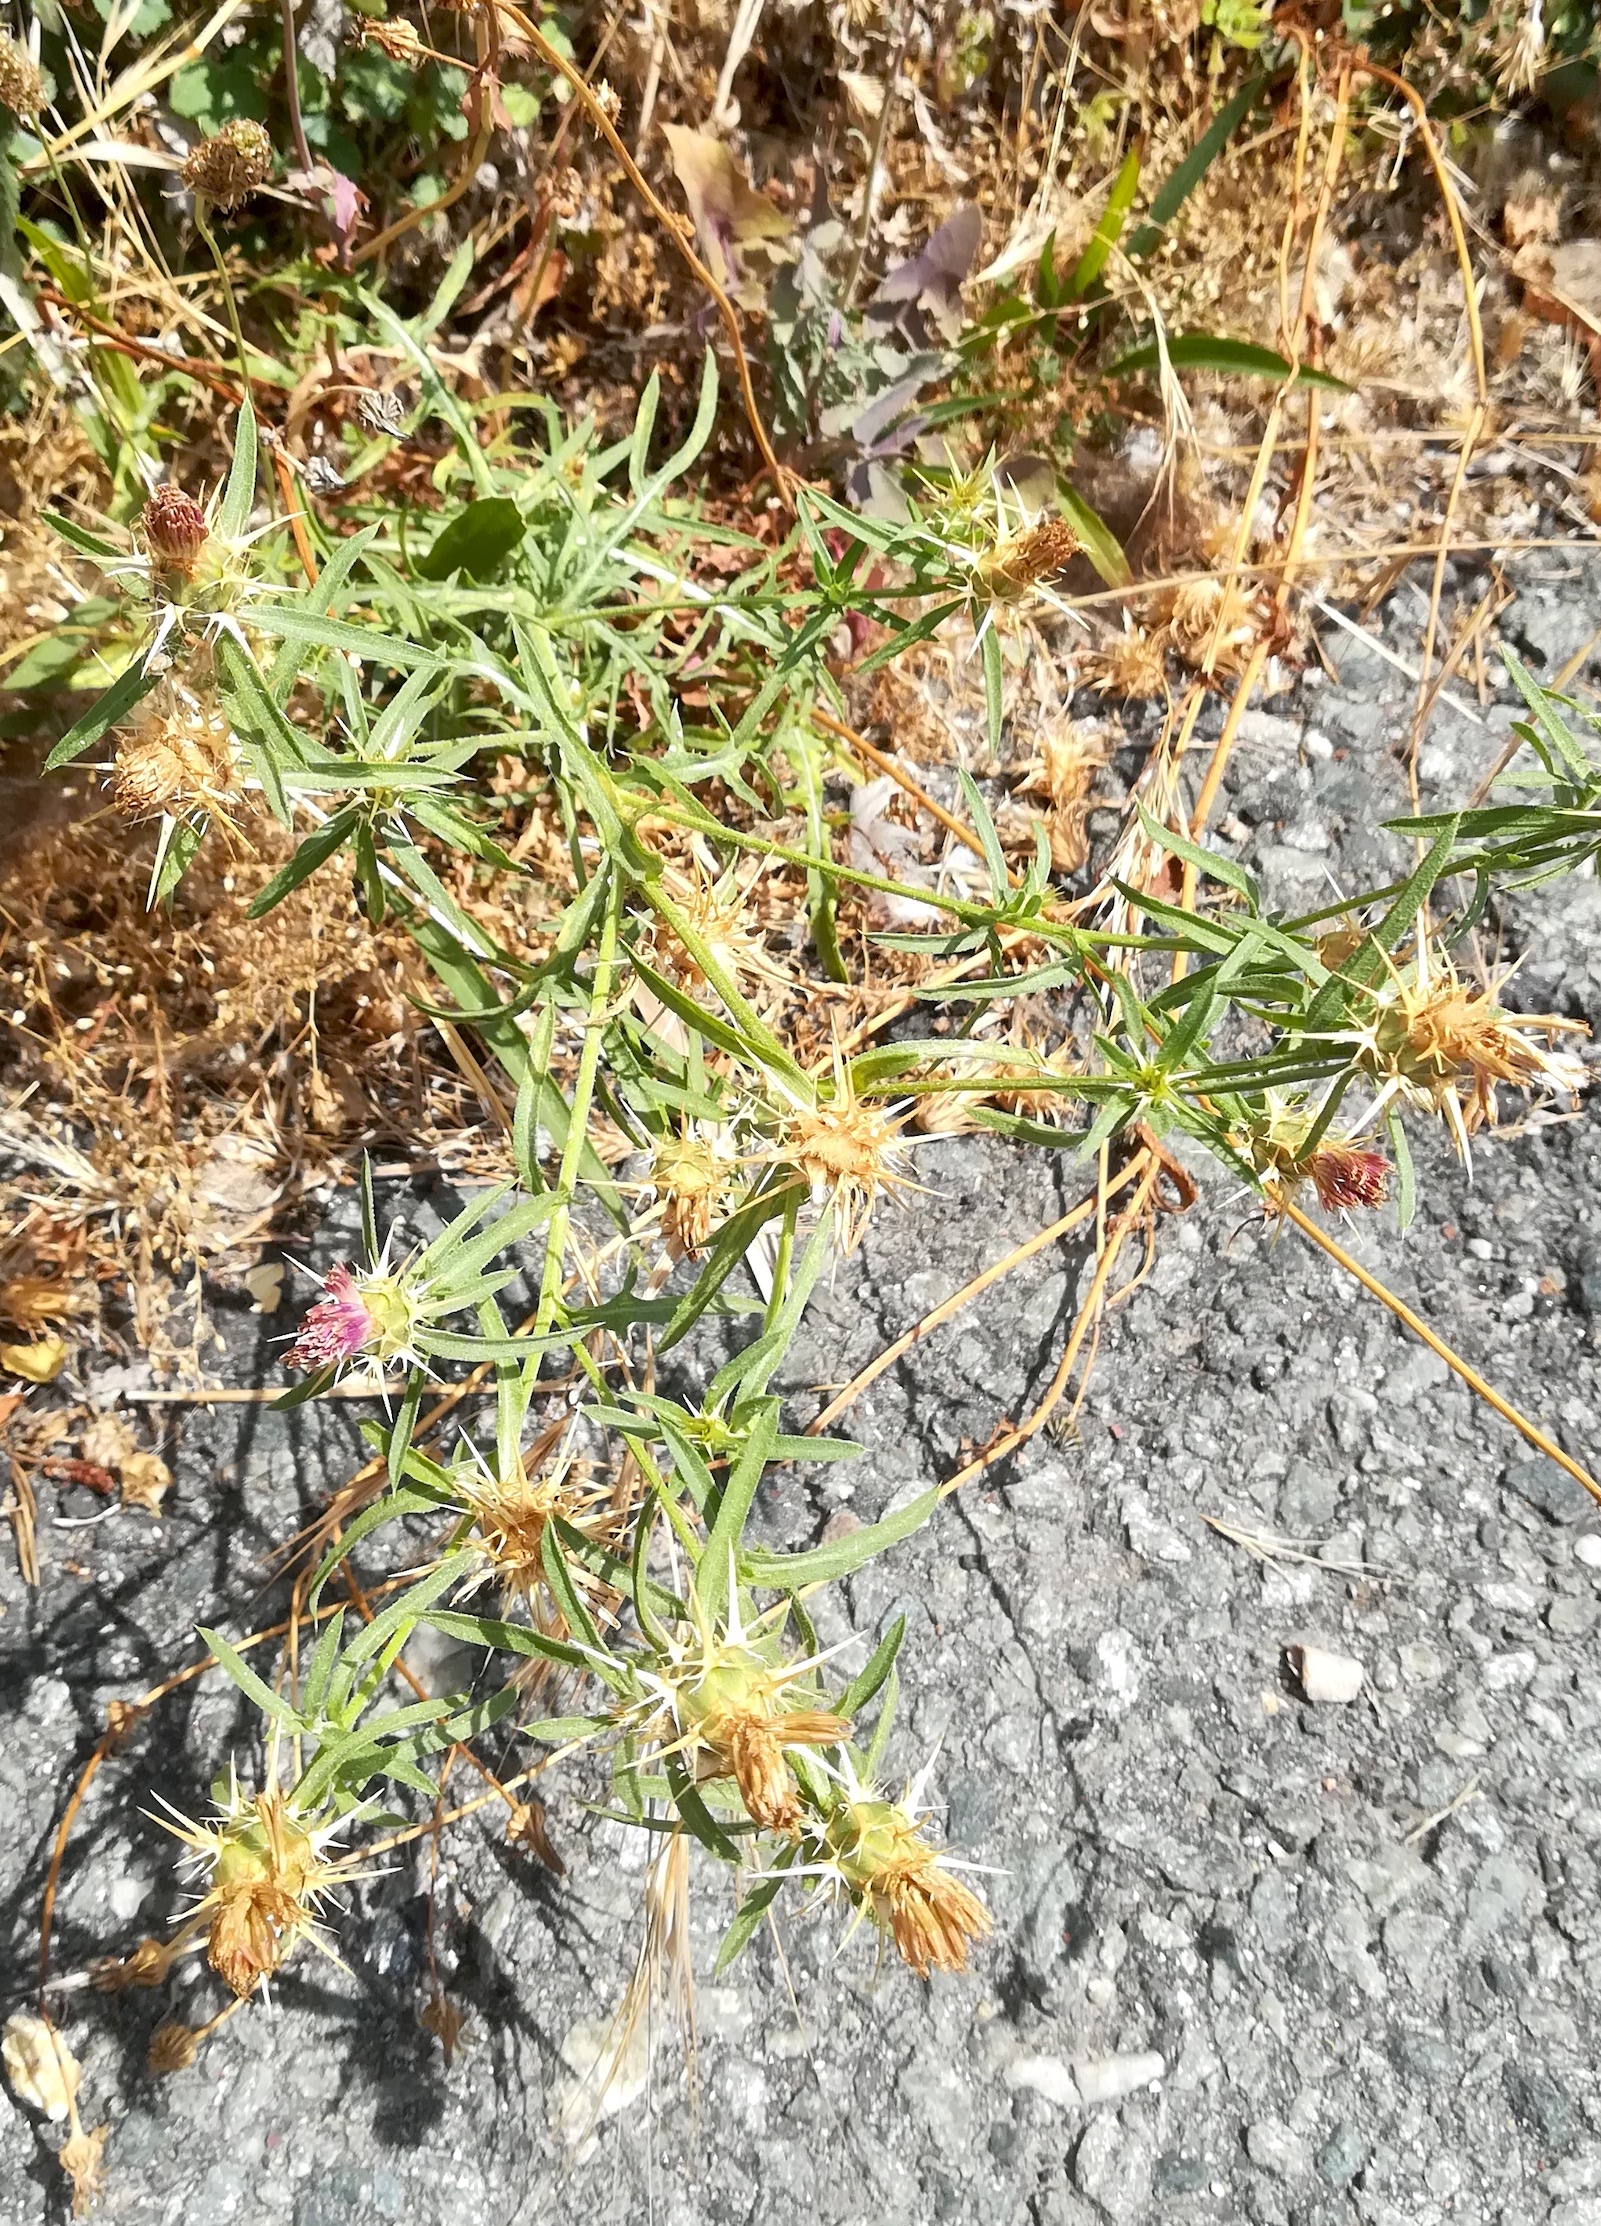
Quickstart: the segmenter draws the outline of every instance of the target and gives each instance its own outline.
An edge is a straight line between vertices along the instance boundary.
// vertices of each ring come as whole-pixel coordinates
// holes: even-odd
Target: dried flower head
[[[196,2059],[202,2035],[177,2019],[169,2018],[155,2028],[147,2048],[146,2068],[154,2076],[167,2076],[190,2067]]]
[[[194,499],[178,487],[166,483],[153,490],[144,507],[141,520],[147,546],[154,561],[188,578],[192,577],[210,535],[205,512]]]
[[[1579,1056],[1555,1048],[1556,1037],[1589,1033],[1585,1023],[1556,1016],[1508,1011],[1497,1000],[1506,977],[1477,988],[1464,981],[1452,961],[1420,937],[1416,961],[1404,971],[1392,965],[1386,980],[1370,993],[1370,1010],[1353,1036],[1356,1066],[1380,1084],[1376,1110],[1396,1098],[1444,1117],[1464,1158],[1472,1135],[1498,1119],[1497,1088],[1503,1084],[1535,1094],[1575,1096],[1589,1083],[1589,1072]]]
[[[56,1278],[27,1275],[10,1278],[0,1284],[0,1320],[32,1334],[49,1325],[62,1323],[86,1311],[89,1303],[84,1294]]]
[[[815,1704],[817,1659],[784,1660],[774,1622],[788,1611],[781,1606],[747,1630],[742,1624],[736,1588],[731,1594],[722,1629],[714,1631],[691,1594],[694,1627],[683,1641],[668,1642],[658,1667],[641,1673],[647,1697],[638,1728],[686,1756],[701,1780],[731,1779],[752,1823],[792,1837],[801,1827],[800,1795],[785,1750],[835,1747],[850,1734],[847,1719]]]
[[[190,820],[203,811],[211,814],[236,837],[239,831],[233,818],[240,796],[239,762],[231,730],[217,700],[196,694],[168,675],[137,707],[131,725],[121,732],[111,780],[112,799],[120,814],[132,824],[167,815]]]
[[[1391,1168],[1386,1156],[1376,1148],[1339,1141],[1323,1141],[1316,1146],[1305,1162],[1305,1171],[1313,1184],[1320,1203],[1326,1211],[1343,1211],[1356,1207],[1377,1208],[1387,1199]]]
[[[0,105],[26,124],[34,122],[47,104],[50,91],[50,81],[21,44],[7,32],[0,32]]]
[[[71,2190],[73,2216],[86,2216],[104,2191],[105,2181],[103,2156],[110,2129],[109,2123],[86,2131],[78,2125],[58,2153],[58,2162],[68,2178]]]
[[[491,1580],[499,1585],[504,1606],[521,1602],[538,1628],[555,1637],[566,1636],[566,1624],[550,1595],[545,1564],[545,1537],[554,1521],[598,1539],[608,1538],[616,1525],[608,1482],[592,1480],[569,1446],[557,1451],[567,1425],[559,1422],[549,1428],[503,1472],[490,1467],[473,1448],[478,1465],[456,1474],[454,1494],[472,1522],[466,1544],[480,1564],[469,1580],[469,1589]],[[608,1608],[617,1597],[580,1571],[573,1574],[597,1607]]]
[[[698,856],[690,873],[669,866],[662,875],[661,886],[676,908],[681,925],[656,921],[653,932],[653,954],[662,973],[696,995],[709,984],[708,963],[736,984],[751,975],[784,980],[766,953],[752,918],[753,895],[762,867],[741,877],[733,866],[720,874]]]
[[[92,1981],[97,1992],[118,1993],[132,1987],[152,1989],[164,1983],[170,1971],[175,1951],[173,1944],[146,1935],[126,1958],[107,1958],[93,1966]]]
[[[1249,591],[1236,582],[1210,577],[1186,582],[1173,590],[1169,599],[1170,640],[1187,663],[1215,674],[1238,675],[1262,631],[1265,618]]]
[[[868,1798],[842,1800],[829,1816],[825,1828],[826,1863],[864,1914],[889,1934],[903,1960],[921,1978],[933,1971],[958,1972],[965,1969],[970,1943],[990,1933],[992,1923],[985,1906],[922,1836],[916,1819],[907,1804]]]
[[[750,1819],[765,1829],[791,1836],[799,1831],[801,1816],[798,1791],[785,1754],[787,1748],[827,1748],[849,1736],[850,1723],[833,1712],[791,1705],[795,1679],[808,1673],[804,1667],[776,1667],[757,1649],[734,1644],[717,1647],[676,1688],[676,1711],[690,1749],[701,1758],[701,1775],[732,1778]]]
[[[1126,700],[1147,700],[1163,694],[1167,684],[1164,637],[1161,632],[1153,634],[1133,622],[1126,613],[1121,631],[1110,632],[1083,661],[1085,676],[1091,678],[1098,692]]]
[[[834,1095],[788,1111],[778,1141],[764,1157],[796,1168],[806,1181],[814,1202],[833,1204],[839,1250],[847,1256],[857,1247],[882,1192],[916,1187],[899,1169],[910,1147],[905,1135],[906,1113],[857,1097],[848,1066],[836,1055]]]
[[[208,1887],[184,1929],[207,1924],[207,1961],[236,1997],[243,2000],[267,1982],[302,1938],[338,1962],[318,1923],[322,1904],[329,1894],[356,1874],[351,1861],[328,1861],[325,1851],[346,1820],[316,1820],[302,1815],[276,1785],[246,1797],[231,1769],[226,1794],[218,1803],[214,1822],[195,1823],[174,1812],[166,1827],[193,1851],[187,1862],[191,1870],[208,1878]]]
[[[235,118],[221,126],[217,132],[199,142],[183,164],[180,176],[184,189],[226,211],[231,211],[267,182],[273,171],[273,150],[270,138],[260,122]]]
[[[405,21],[358,17],[355,26],[355,36],[363,47],[375,45],[390,59],[403,65],[414,65],[423,54],[424,42],[415,27]]]
[[[1078,537],[1064,520],[1049,518],[1004,539],[979,558],[975,568],[975,579],[989,600],[1005,603],[1016,601],[1043,580],[1060,571],[1080,548]]]
[[[734,1168],[733,1149],[725,1132],[710,1132],[697,1125],[659,1143],[653,1156],[649,1179],[661,1206],[661,1229],[671,1259],[697,1256],[707,1244],[728,1200]]]

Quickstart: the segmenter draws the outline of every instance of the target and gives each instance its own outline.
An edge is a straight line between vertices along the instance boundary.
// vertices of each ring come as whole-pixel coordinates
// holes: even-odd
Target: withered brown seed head
[[[189,192],[225,210],[232,210],[268,181],[273,171],[272,143],[262,124],[246,119],[234,119],[194,147],[181,169],[181,182]]]
[[[199,505],[179,487],[164,485],[155,489],[145,504],[142,519],[145,536],[152,557],[160,563],[187,576],[192,573],[209,536],[206,519]]]
[[[402,64],[414,63],[421,54],[423,43],[420,35],[412,25],[400,20],[391,22],[357,18],[356,35],[362,45],[376,45],[388,58]]]
[[[168,2019],[158,2026],[152,2034],[147,2053],[147,2068],[154,2076],[169,2075],[192,2065],[198,2052],[200,2035],[176,2019]]]
[[[244,1998],[277,1969],[305,1915],[298,1897],[267,1878],[243,1881],[225,1890],[217,1902],[208,1937],[207,1958],[212,1968],[237,1997]]]
[[[1006,601],[1021,595],[1031,586],[1063,568],[1080,546],[1072,528],[1062,519],[1046,520],[999,544],[978,565],[978,575],[986,591],[997,600]]]
[[[9,33],[0,33],[0,105],[26,123],[35,120],[46,104],[49,91],[48,79],[23,48]]]
[[[200,745],[173,724],[126,742],[119,752],[112,775],[113,802],[124,818],[135,824],[188,805],[215,782],[217,769],[212,759]]]

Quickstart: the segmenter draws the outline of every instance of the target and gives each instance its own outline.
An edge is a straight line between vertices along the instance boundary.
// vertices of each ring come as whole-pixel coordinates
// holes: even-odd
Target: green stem
[[[785,1302],[790,1276],[795,1235],[801,1195],[798,1189],[791,1192],[785,1207],[773,1272],[772,1286],[765,1313],[763,1328],[765,1334],[775,1328]]]
[[[607,894],[582,1047],[569,1115],[569,1125],[558,1178],[562,1201],[552,1216],[545,1255],[538,1308],[530,1334],[535,1341],[549,1333],[561,1295],[571,1217],[571,1204],[587,1139],[589,1111],[594,1092],[617,947],[622,891],[620,880],[613,871]],[[531,1355],[527,1368],[537,1375],[540,1358],[537,1352]]]
[[[235,296],[223,256],[211,228],[206,199],[197,193],[194,200],[194,212],[196,227],[211,253],[222,287],[228,321],[237,352],[243,393],[248,397],[251,383],[246,349]]]

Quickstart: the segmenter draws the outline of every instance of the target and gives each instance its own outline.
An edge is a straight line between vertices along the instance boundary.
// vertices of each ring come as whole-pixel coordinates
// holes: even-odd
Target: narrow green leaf
[[[137,661],[123,672],[56,744],[45,761],[43,771],[51,772],[70,762],[95,743],[112,727],[122,721],[156,684]]]

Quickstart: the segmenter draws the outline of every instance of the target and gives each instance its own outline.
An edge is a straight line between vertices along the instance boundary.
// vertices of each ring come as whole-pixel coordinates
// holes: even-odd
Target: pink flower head
[[[1348,1209],[1354,1206],[1375,1207],[1385,1203],[1391,1169],[1384,1155],[1376,1150],[1343,1143],[1322,1143],[1316,1148],[1305,1166],[1325,1210]]]
[[[366,1350],[378,1335],[379,1326],[367,1306],[350,1268],[339,1262],[329,1269],[321,1297],[311,1306],[300,1327],[298,1337],[285,1357],[287,1365],[310,1371],[348,1365]]]

